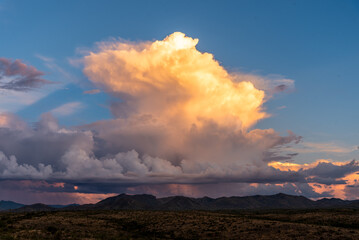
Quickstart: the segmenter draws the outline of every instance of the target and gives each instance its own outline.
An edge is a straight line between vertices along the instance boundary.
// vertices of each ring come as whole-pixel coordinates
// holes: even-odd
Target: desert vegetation
[[[316,210],[285,210],[237,211],[156,211],[122,210],[60,211],[36,212],[1,212],[0,217],[0,239],[125,239],[359,239],[359,210],[352,209],[334,210]]]

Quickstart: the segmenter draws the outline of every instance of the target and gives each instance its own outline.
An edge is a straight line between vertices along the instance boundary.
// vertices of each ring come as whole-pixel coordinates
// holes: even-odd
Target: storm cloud
[[[70,193],[109,194],[121,191],[136,193],[143,191],[161,196],[171,193],[194,196],[207,195],[214,196],[213,189],[226,189],[227,194],[241,195],[282,192],[305,195],[314,198],[333,195],[331,191],[316,192],[313,183],[324,184],[346,184],[345,177],[358,171],[358,162],[352,161],[341,164],[330,162],[316,162],[311,165],[284,163],[295,157],[297,153],[283,151],[290,145],[298,143],[303,139],[290,131],[284,137],[272,129],[255,129],[255,123],[270,116],[262,105],[276,93],[293,89],[295,81],[288,79],[267,79],[260,76],[229,72],[216,61],[212,54],[199,52],[196,48],[197,40],[176,32],[160,41],[134,43],[117,41],[98,43],[99,48],[84,57],[84,73],[97,87],[118,100],[110,105],[115,118],[69,128],[60,126],[51,113],[45,113],[32,127],[14,115],[4,113],[0,115],[0,178],[4,181],[22,181],[26,180],[45,181],[50,187],[45,186],[42,191],[54,191],[53,184],[64,183],[57,190]],[[46,82],[40,78],[42,73],[19,62],[10,63],[2,59],[5,76],[19,76],[29,80],[26,84],[19,81],[14,90],[30,88]],[[56,111],[67,112],[69,104]]]

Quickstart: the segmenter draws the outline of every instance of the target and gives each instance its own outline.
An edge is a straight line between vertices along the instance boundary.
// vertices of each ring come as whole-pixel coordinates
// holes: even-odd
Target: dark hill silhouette
[[[303,196],[296,196],[280,193],[273,195],[260,195],[241,197],[229,197],[211,198],[207,197],[199,198],[193,198],[181,196],[176,196],[161,198],[156,198],[155,196],[143,194],[141,195],[131,195],[123,194],[105,199],[93,205],[85,205],[71,208],[74,210],[79,209],[116,209],[159,210],[211,210],[260,209],[297,209],[320,208],[359,208],[359,201],[350,201],[333,198],[329,199],[326,198],[316,201],[311,200]]]
[[[165,210],[183,210],[183,209],[187,210],[200,209],[204,209],[206,205],[205,203],[201,203],[198,199],[181,196],[172,196],[174,197],[170,197],[162,198],[158,199],[159,204],[159,208]]]
[[[19,208],[25,206],[22,204],[11,201],[0,201],[0,211],[6,210],[10,210]]]
[[[229,197],[211,198],[207,197],[199,198],[193,198],[181,196],[176,196],[160,198],[156,198],[155,196],[146,194],[134,195],[121,194],[117,196],[107,198],[95,204],[75,205],[69,205],[62,208],[58,208],[42,204],[37,204],[25,206],[20,205],[15,211],[33,211],[82,210],[119,210],[123,209],[132,210],[244,210],[249,209],[253,210],[258,209],[293,209],[328,208],[359,208],[359,200],[352,201],[335,198],[325,198],[315,201],[309,199],[303,196],[296,196],[281,193],[273,195],[260,195],[241,197]]]
[[[340,198],[325,198],[318,200],[315,202],[316,206],[322,206],[323,208],[328,207],[330,207],[334,205],[340,207],[342,207],[350,204],[351,202],[351,201],[339,199]]]
[[[110,209],[156,209],[158,206],[158,201],[155,196],[146,194],[136,195],[132,195],[120,194],[120,195],[113,197],[108,198],[103,200],[99,202],[94,205],[93,206],[94,209],[105,209],[103,210]]]
[[[57,209],[55,208],[51,207],[47,205],[40,203],[36,203],[38,204],[26,205],[24,206],[16,209],[12,211],[19,212],[26,212],[49,211],[53,211]]]

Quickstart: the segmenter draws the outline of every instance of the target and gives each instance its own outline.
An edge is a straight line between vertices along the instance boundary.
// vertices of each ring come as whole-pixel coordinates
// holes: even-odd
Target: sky
[[[357,88],[359,90],[359,1],[279,1],[244,1],[94,1],[50,1],[0,0],[0,199],[28,203],[41,202],[51,204],[90,203],[121,193],[135,194],[144,193],[162,196],[182,195],[194,197],[242,196],[260,194],[274,194],[280,192],[312,198],[335,197],[346,199],[359,199],[359,193],[359,141]]]

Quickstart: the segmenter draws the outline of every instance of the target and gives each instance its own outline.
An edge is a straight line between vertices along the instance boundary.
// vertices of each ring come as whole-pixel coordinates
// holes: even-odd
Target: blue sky
[[[260,121],[255,127],[261,129],[272,128],[285,136],[287,129],[303,137],[304,142],[323,144],[351,149],[359,145],[359,129],[357,125],[359,115],[357,98],[359,86],[359,2],[347,0],[343,1],[305,1],[286,0],[262,1],[257,0],[245,1],[89,1],[30,1],[20,0],[14,1],[0,0],[0,57],[13,60],[18,59],[45,73],[44,78],[56,83],[22,94],[29,101],[10,100],[0,95],[0,110],[14,113],[29,123],[37,122],[43,113],[52,111],[61,124],[68,127],[76,126],[113,118],[109,106],[112,101],[120,101],[104,91],[97,94],[84,94],[83,92],[98,88],[82,72],[82,67],[71,64],[71,60],[80,59],[84,50],[94,49],[95,43],[112,39],[122,39],[136,42],[160,40],[172,33],[178,31],[199,40],[197,47],[199,51],[212,53],[217,61],[229,71],[255,74],[266,77],[281,77],[295,80],[295,89],[288,93],[277,94],[264,105],[271,117]],[[304,154],[296,157],[297,162],[311,162],[321,158],[334,158],[339,161],[346,161],[358,157],[358,151],[348,151],[344,153],[319,151]],[[70,102],[72,110],[64,113],[54,110]]]

